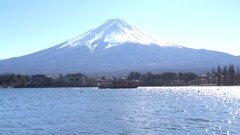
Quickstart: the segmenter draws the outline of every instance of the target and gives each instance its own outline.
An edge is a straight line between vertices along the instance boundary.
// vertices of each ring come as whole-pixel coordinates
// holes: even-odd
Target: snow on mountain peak
[[[93,51],[99,44],[100,43],[106,43],[105,49],[125,43],[138,43],[142,45],[149,45],[153,44],[163,46],[168,46],[173,44],[171,44],[166,42],[162,42],[155,39],[149,36],[136,27],[133,26],[127,23],[125,20],[121,19],[112,19],[105,21],[103,24],[98,27],[87,32],[79,36],[69,40],[63,45],[62,45],[58,48],[63,48],[67,46],[86,46]]]

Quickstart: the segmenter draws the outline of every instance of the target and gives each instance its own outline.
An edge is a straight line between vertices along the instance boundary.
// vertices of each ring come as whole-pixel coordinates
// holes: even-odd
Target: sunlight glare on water
[[[141,87],[137,89],[108,89],[86,88],[64,88],[20,89],[0,89],[0,128],[1,134],[7,135],[18,134],[106,134],[177,134],[181,135],[190,134],[238,134],[240,125],[240,87]]]

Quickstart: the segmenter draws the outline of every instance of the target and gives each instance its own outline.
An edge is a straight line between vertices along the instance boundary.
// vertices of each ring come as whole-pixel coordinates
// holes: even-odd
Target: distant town
[[[115,81],[121,82],[122,86],[129,84],[130,82],[134,82],[138,84],[138,86],[197,86],[227,86],[240,85],[240,74],[239,67],[235,68],[233,64],[228,66],[212,68],[211,72],[207,72],[206,74],[197,75],[197,74],[190,72],[177,72],[179,73],[174,72],[154,73],[149,72],[144,74],[134,71],[130,72],[127,76],[123,77],[110,77],[106,76],[96,77],[90,77],[84,74],[80,73],[72,73],[64,75],[60,74],[59,76],[54,78],[44,74],[39,74],[28,76],[30,75],[12,74],[0,74],[0,88],[32,88],[37,87],[35,88],[42,87],[99,87],[99,85],[103,85],[107,87]]]

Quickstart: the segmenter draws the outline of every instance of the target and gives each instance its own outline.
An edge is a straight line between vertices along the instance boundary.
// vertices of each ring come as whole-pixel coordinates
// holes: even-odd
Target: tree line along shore
[[[233,64],[228,66],[217,66],[216,68],[212,68],[211,72],[208,72],[205,74],[198,75],[194,73],[190,72],[174,72],[154,73],[148,72],[143,74],[139,72],[132,71],[125,77],[120,78],[132,81],[131,80],[139,80],[139,86],[192,86],[190,85],[199,86],[227,86],[240,85],[240,74],[239,67],[235,68]],[[72,73],[64,75],[60,74],[59,76],[54,78],[43,74],[39,74],[28,76],[30,75],[13,74],[4,74],[0,74],[0,88],[6,88],[10,87],[15,88],[21,88],[44,87],[97,87],[99,80],[103,80],[110,79],[110,77],[103,76],[101,77],[90,77],[84,74],[80,73]],[[117,77],[112,77],[115,78]]]

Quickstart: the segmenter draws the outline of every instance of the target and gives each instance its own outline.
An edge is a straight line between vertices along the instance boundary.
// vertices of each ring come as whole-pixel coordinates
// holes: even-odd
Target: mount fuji
[[[150,72],[180,71],[205,72],[218,65],[240,64],[240,57],[220,52],[201,49],[196,49],[188,48],[171,43],[157,40],[153,38],[136,27],[132,26],[122,19],[112,19],[105,22],[100,26],[85,33],[79,36],[47,49],[27,55],[8,59],[0,61],[0,73],[10,73],[33,74],[37,74],[41,73],[46,74],[55,74],[63,73],[80,72],[88,74],[119,74],[126,73],[130,71]]]

